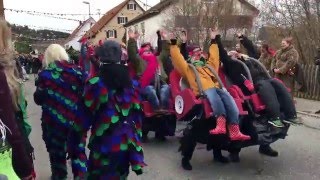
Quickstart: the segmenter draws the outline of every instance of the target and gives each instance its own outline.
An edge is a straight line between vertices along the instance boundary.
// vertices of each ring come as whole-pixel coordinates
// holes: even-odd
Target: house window
[[[133,10],[131,11],[136,10],[136,4],[132,2],[128,4],[127,7],[128,10]]]
[[[106,33],[107,38],[117,38],[117,31],[115,30],[107,30]]]
[[[126,17],[120,16],[122,17],[118,17],[118,24],[126,24],[128,22],[128,18]]]
[[[139,25],[141,25],[141,31],[143,35],[145,32],[145,23],[143,22]]]
[[[138,25],[135,25],[134,27],[134,31],[137,32],[138,32]]]

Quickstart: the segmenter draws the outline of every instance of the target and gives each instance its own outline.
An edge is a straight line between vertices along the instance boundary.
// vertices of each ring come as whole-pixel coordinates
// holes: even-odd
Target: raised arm
[[[180,36],[181,40],[182,40],[182,44],[180,46],[180,51],[186,61],[189,57],[189,53],[187,49],[187,35],[185,31],[184,30]]]
[[[217,38],[218,32],[215,30],[211,30],[211,44],[209,50],[209,58],[207,62],[208,64],[214,68],[217,73],[219,70],[220,61],[219,58],[219,50],[216,40],[216,36]]]
[[[254,46],[253,42],[250,40],[245,36],[241,34],[238,34],[238,38],[240,39],[240,43],[244,46],[245,49],[246,47],[248,54],[248,56],[253,58],[258,59],[260,58],[260,54]]]
[[[170,51],[170,42],[167,40],[162,40],[161,43],[161,50],[162,48],[160,55],[159,53],[159,58],[161,61],[163,63],[169,59]]]
[[[157,49],[158,52],[156,52],[160,55],[162,51],[162,46],[163,48],[162,44],[162,40],[161,33],[158,29],[157,34],[158,39],[157,42],[158,51]]]
[[[141,57],[138,54],[137,44],[136,39],[138,35],[134,33],[132,32],[134,31],[129,31],[129,39],[127,47],[128,51],[128,56],[129,60],[132,64],[135,71],[138,75],[140,75],[142,74],[144,70],[143,61]]]
[[[221,35],[217,35],[215,38],[216,44],[217,42],[219,52],[220,60],[224,65],[226,65],[230,63],[232,61],[233,61],[229,55],[228,57],[228,54],[223,45],[221,39]]]
[[[175,39],[171,39],[170,53],[171,55],[173,65],[175,69],[179,72],[181,76],[185,76],[188,68],[188,64],[181,53],[179,47],[177,45],[177,40]]]

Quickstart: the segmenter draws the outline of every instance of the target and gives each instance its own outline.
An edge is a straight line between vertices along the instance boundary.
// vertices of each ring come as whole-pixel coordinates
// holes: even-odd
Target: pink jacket
[[[146,68],[144,72],[143,73],[140,78],[140,82],[141,88],[145,88],[146,86],[150,85],[156,74],[157,69],[159,66],[156,55],[151,54],[147,54],[149,55],[143,55],[141,56],[144,61],[146,61]]]

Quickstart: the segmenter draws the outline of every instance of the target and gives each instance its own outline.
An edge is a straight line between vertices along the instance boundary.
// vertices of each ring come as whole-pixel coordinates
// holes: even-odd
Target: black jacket
[[[225,50],[221,40],[221,36],[219,34],[215,39],[219,49],[220,60],[223,64],[224,73],[225,73],[227,77],[231,80],[233,84],[238,86],[242,89],[245,94],[249,94],[251,92],[247,91],[247,90],[244,85],[244,77],[243,79],[241,75],[245,75],[243,76],[248,77],[248,75],[244,68],[241,64],[236,61],[232,60],[230,56],[229,57],[226,50]]]
[[[263,68],[256,63],[252,61],[255,61],[253,60],[247,60],[249,61],[244,61],[244,62],[248,67],[250,71],[251,75],[253,79],[253,83],[256,84],[258,81],[263,80],[269,79],[268,75],[264,72]],[[259,59],[261,54],[259,52],[255,46],[254,45],[252,41],[247,38],[247,37],[242,35],[240,38],[241,39],[240,42],[246,49],[249,57],[251,57],[257,60]]]

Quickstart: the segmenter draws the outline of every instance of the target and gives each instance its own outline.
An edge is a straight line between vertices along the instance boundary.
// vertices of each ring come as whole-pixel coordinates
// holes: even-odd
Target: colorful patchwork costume
[[[86,109],[82,100],[82,96],[85,79],[85,75],[76,67],[66,61],[56,61],[48,65],[46,69],[39,73],[39,76],[36,82],[37,89],[34,95],[34,99],[37,104],[42,106],[42,124],[43,136],[49,156],[52,170],[52,179],[67,179],[67,165],[66,167],[67,153],[72,161],[72,168],[74,176],[74,179],[83,179],[87,170],[86,162],[87,158],[85,154],[86,137],[86,133],[88,129],[88,120],[86,113]]]
[[[141,133],[142,113],[138,92],[137,90],[138,82],[132,82],[129,75],[128,69],[125,65],[120,65],[121,53],[120,45],[116,42],[106,41],[99,51],[98,55],[102,63],[100,70],[99,75],[88,80],[85,86],[84,94],[85,104],[92,113],[92,120],[91,135],[89,144],[90,154],[88,165],[88,175],[87,179],[115,180],[126,179],[129,173],[129,166],[138,175],[142,173],[142,167],[145,166],[144,162],[143,151],[141,146],[141,142],[142,131]]]

